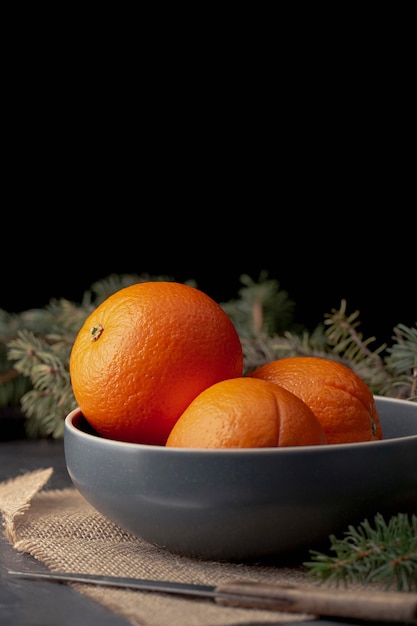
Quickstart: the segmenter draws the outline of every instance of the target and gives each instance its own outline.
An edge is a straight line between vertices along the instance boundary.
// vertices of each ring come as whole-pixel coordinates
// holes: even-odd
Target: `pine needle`
[[[368,584],[374,582],[384,583],[386,589],[394,587],[399,591],[410,591],[417,590],[417,515],[410,516],[400,513],[390,518],[388,523],[381,514],[377,514],[374,519],[374,527],[366,519],[357,527],[350,526],[342,539],[334,535],[330,536],[330,549],[335,555],[327,554],[314,550],[309,551],[313,560],[303,563],[308,569],[311,577],[320,582],[331,582],[337,585],[342,584],[357,583]]]

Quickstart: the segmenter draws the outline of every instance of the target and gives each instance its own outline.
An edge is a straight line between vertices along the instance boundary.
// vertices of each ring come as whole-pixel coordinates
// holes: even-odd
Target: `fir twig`
[[[65,417],[76,405],[71,385],[68,365],[72,341],[58,335],[48,335],[44,337],[37,337],[32,331],[22,330],[17,332],[17,338],[9,342],[8,347],[10,360],[15,361],[15,369],[30,380],[33,388],[25,393],[21,399],[21,407],[27,418],[35,418],[27,422],[28,435],[32,437],[51,435],[55,438],[62,438]]]
[[[411,382],[409,399],[417,400],[417,322],[415,328],[409,328],[402,324],[398,324],[394,329],[394,342],[392,347],[387,348],[386,366],[396,377],[392,384],[392,388],[399,388]],[[382,392],[388,394],[392,389],[383,387]]]
[[[245,273],[239,277],[244,287],[238,291],[239,298],[220,304],[232,320],[240,338],[261,338],[274,336],[294,327],[293,317],[294,317],[295,304],[286,291],[281,289],[278,281],[269,279],[267,271],[262,271],[257,282]]]
[[[311,331],[293,321],[294,303],[276,280],[269,280],[266,272],[262,272],[257,283],[246,275],[241,276],[242,288],[237,299],[221,304],[234,322],[242,343],[245,375],[267,362],[284,357],[302,355],[320,356],[344,362],[366,381],[374,394],[416,400],[417,374],[417,328],[408,328],[400,324],[394,328],[393,345],[388,348],[384,345],[372,350],[373,337],[364,338],[360,330],[359,311],[348,315],[346,301],[342,300],[340,308],[324,316],[324,322]],[[112,274],[106,279],[94,283],[84,295],[80,305],[64,300],[52,300],[44,309],[33,309],[13,315],[0,309],[0,407],[19,406],[27,418],[27,432],[29,436],[61,436],[63,431],[63,413],[72,406],[72,394],[68,373],[70,348],[82,323],[90,312],[112,293],[133,283],[154,280],[174,280],[166,276]],[[192,279],[185,283],[197,286]]]
[[[309,551],[313,561],[303,563],[308,569],[311,577],[321,582],[325,581],[340,584],[358,583],[367,584],[374,582],[384,583],[386,589],[394,586],[400,591],[410,591],[417,590],[417,515],[410,516],[400,513],[386,521],[381,514],[377,514],[374,519],[376,525],[372,526],[366,519],[356,528],[350,525],[343,538],[338,538],[334,535],[330,536],[330,550],[334,552],[334,556],[313,550]]]
[[[337,358],[352,368],[368,385],[374,394],[409,399],[415,399],[417,379],[417,328],[409,328],[400,324],[394,328],[393,345],[389,348],[385,343],[374,349],[369,346],[375,341],[375,337],[364,338],[362,333],[358,329],[360,325],[358,311],[348,315],[346,311],[346,301],[342,300],[340,309],[324,315],[324,323],[327,327],[326,334],[328,341],[328,348]]]

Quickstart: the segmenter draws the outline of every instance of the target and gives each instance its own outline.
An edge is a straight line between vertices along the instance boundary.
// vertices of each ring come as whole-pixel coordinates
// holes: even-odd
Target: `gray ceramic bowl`
[[[417,403],[376,396],[384,437],[382,441],[305,447],[226,450],[197,450],[125,443],[102,438],[91,431],[78,408],[66,417],[64,440],[67,468],[74,485],[93,507],[124,529],[153,544],[182,555],[214,560],[243,561],[275,557],[318,547],[333,534],[344,533],[350,524],[358,524],[367,518],[372,522],[377,511],[386,516],[400,513],[417,514]]]

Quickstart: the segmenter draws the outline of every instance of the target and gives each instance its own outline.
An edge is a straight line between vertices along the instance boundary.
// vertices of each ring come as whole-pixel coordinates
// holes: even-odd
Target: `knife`
[[[408,592],[381,591],[328,589],[304,585],[294,585],[237,580],[214,585],[191,584],[172,581],[130,578],[77,573],[44,572],[29,572],[8,570],[9,575],[21,578],[62,582],[83,583],[156,592],[211,599],[220,605],[312,614],[318,616],[326,616],[378,621],[405,622],[410,623],[417,619],[417,593]]]

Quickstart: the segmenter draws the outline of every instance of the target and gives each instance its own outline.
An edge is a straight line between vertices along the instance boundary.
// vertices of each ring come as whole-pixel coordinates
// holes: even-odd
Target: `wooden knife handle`
[[[215,587],[219,597],[216,597],[216,602],[222,605],[306,613],[318,616],[328,616],[367,620],[403,622],[409,622],[417,619],[417,593],[407,592],[352,590],[306,586],[293,586],[284,584],[238,581],[223,583]]]

